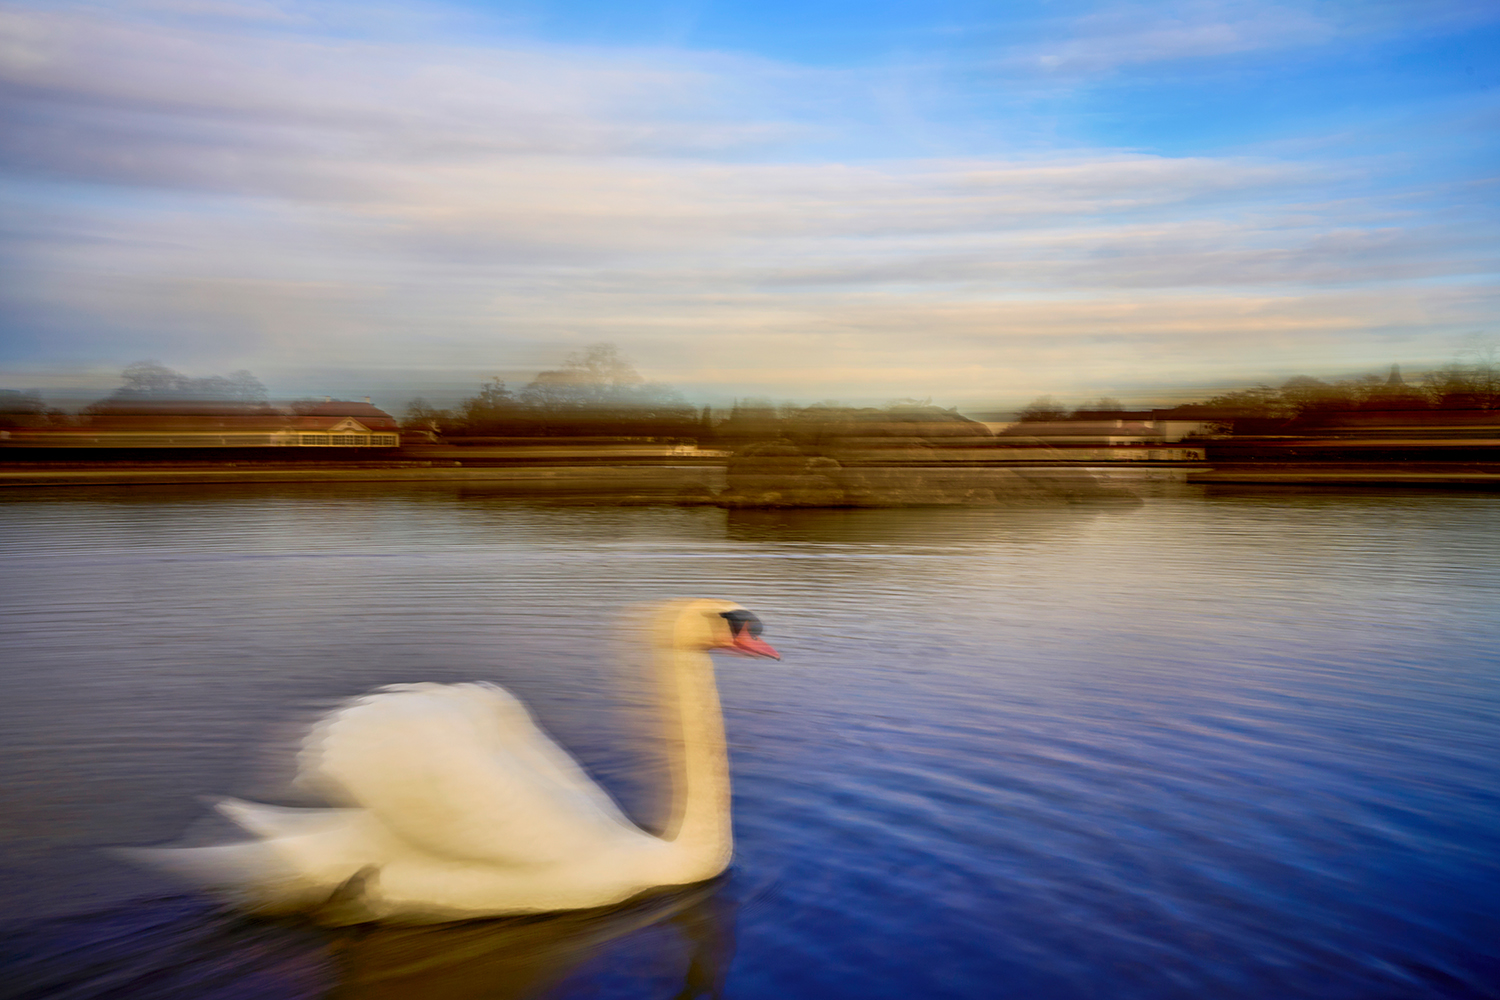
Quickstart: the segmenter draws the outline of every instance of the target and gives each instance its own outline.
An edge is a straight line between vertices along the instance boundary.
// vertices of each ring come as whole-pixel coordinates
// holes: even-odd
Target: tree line
[[[447,435],[478,436],[534,436],[596,434],[617,436],[696,437],[712,426],[712,413],[706,406],[701,412],[666,384],[645,380],[612,344],[600,343],[570,354],[559,368],[541,372],[525,386],[514,393],[500,377],[482,383],[478,392],[450,409],[438,409],[419,397],[407,403],[402,426]]]
[[[1186,419],[1243,419],[1313,424],[1326,415],[1338,412],[1449,410],[1500,410],[1500,361],[1494,350],[1470,352],[1449,364],[1407,379],[1394,364],[1386,374],[1370,374],[1329,381],[1303,375],[1294,377],[1275,387],[1263,384],[1152,412],[1162,416],[1174,416]],[[1118,401],[1105,397],[1071,409],[1048,395],[1035,400],[1016,414],[1021,421],[1049,421],[1097,417],[1125,411]]]
[[[596,435],[662,437],[735,442],[781,437],[812,442],[829,435],[902,436],[920,421],[923,433],[967,433],[976,425],[955,413],[933,405],[930,399],[897,399],[881,407],[852,407],[830,400],[806,406],[757,399],[740,400],[726,414],[689,404],[673,387],[644,379],[613,345],[601,342],[568,355],[558,368],[544,371],[518,390],[493,377],[453,408],[436,408],[420,397],[408,402],[402,421],[404,428],[452,436],[511,437]],[[1263,385],[1219,394],[1199,401],[1151,411],[1158,417],[1312,423],[1333,412],[1424,410],[1500,410],[1500,360],[1493,349],[1468,352],[1449,364],[1407,379],[1394,364],[1388,372],[1328,381],[1299,375],[1275,387]],[[265,386],[246,370],[223,376],[190,377],[156,362],[143,360],[124,369],[120,386],[109,396],[84,408],[78,420],[164,403],[214,403],[242,410],[270,412]],[[1048,395],[1034,400],[1016,414],[1022,422],[1098,418],[1127,412],[1116,399],[1104,397],[1070,408]],[[9,425],[66,425],[74,420],[31,394],[0,392],[0,421]]]

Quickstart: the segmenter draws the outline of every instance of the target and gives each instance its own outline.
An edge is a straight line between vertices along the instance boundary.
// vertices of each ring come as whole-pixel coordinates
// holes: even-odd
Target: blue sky
[[[1014,406],[1044,392],[1074,401],[1106,394],[1144,403],[1300,373],[1334,376],[1439,364],[1496,338],[1500,8],[1491,3],[506,3],[437,5],[158,0],[147,3],[17,3],[0,15],[6,270],[0,385],[74,398],[107,389],[122,366],[148,357],[198,376],[250,368],[277,394],[371,395],[396,410],[412,395],[454,399],[491,374],[521,382],[583,344],[611,340],[647,374],[706,402],[747,395],[868,402],[915,396],[972,408]]]

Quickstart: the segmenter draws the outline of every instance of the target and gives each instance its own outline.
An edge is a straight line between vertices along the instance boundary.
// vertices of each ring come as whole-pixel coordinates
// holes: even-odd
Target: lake
[[[6,983],[29,997],[961,997],[1389,1000],[1500,997],[1500,496],[1464,492],[1251,490],[1148,483],[1143,503],[1008,508],[740,511],[529,498],[451,484],[9,490],[0,499],[4,587],[0,889],[7,901]],[[641,669],[615,628],[633,605],[678,596],[725,596],[757,612],[784,660],[718,662],[732,761],[737,856],[721,881],[611,911],[424,928],[337,930],[239,917],[109,853],[110,848],[222,838],[202,797],[226,794],[287,803],[290,750],[304,726],[337,701],[389,682],[488,679],[512,689],[631,813],[647,817],[664,776],[643,709]]]

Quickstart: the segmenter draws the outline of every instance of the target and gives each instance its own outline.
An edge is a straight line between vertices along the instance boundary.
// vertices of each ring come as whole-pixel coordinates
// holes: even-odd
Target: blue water
[[[0,500],[0,567],[5,579],[0,824],[12,984],[29,996],[401,996],[724,997],[1343,998],[1500,998],[1500,497],[1465,493],[1227,491],[1161,486],[1138,507],[747,512],[538,502],[484,491],[362,487],[11,491]],[[646,733],[641,680],[613,625],[628,604],[679,595],[731,597],[760,614],[784,662],[726,661],[719,666],[735,783],[736,861],[727,878],[696,893],[604,913],[421,930],[334,931],[242,919],[101,850],[214,836],[199,796],[229,793],[286,802],[287,748],[301,727],[335,700],[391,681],[491,679],[511,687],[630,811],[649,818],[663,772]]]

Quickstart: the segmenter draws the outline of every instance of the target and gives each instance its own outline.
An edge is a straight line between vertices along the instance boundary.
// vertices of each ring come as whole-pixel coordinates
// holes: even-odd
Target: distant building
[[[297,438],[294,445],[306,447],[398,447],[400,441],[398,421],[389,414],[366,402],[330,401],[321,404],[296,406],[296,425],[284,432]]]
[[[221,401],[197,401],[107,400],[90,407],[81,426],[12,429],[6,437],[7,445],[58,448],[183,449],[321,447],[348,448],[396,448],[401,444],[397,419],[367,402],[327,400],[321,403],[279,406]]]
[[[1054,460],[1111,462],[1137,460],[1179,462],[1203,461],[1203,440],[1225,433],[1226,427],[1215,421],[1176,418],[1170,411],[1151,410],[1133,411],[1078,411],[1065,420],[1021,421],[994,425],[997,444],[1021,448],[1046,449]]]

